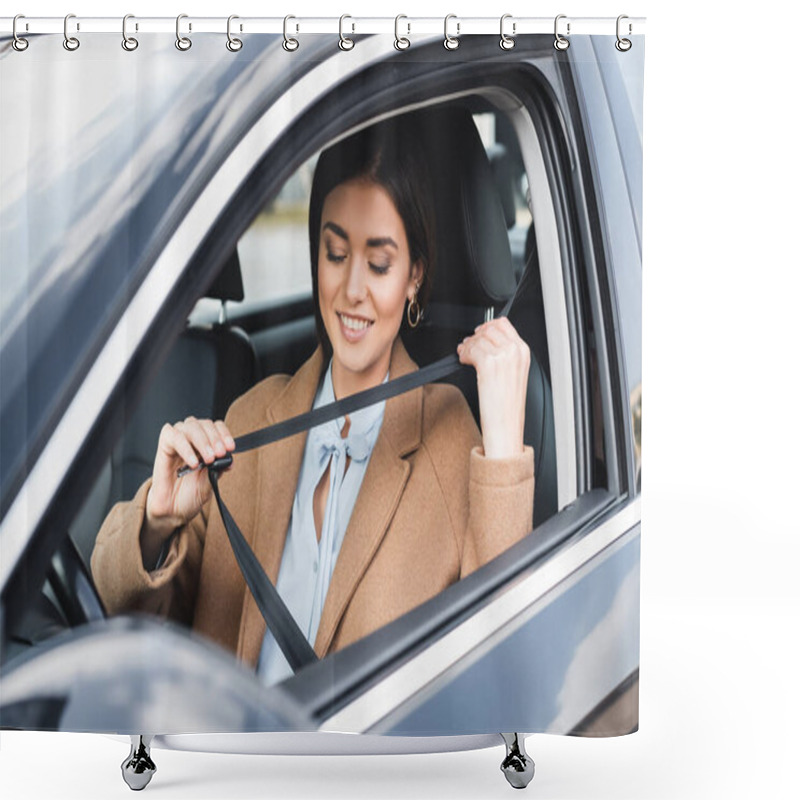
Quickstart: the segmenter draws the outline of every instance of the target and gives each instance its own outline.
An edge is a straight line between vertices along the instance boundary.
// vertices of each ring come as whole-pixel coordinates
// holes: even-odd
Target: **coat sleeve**
[[[531,532],[533,525],[534,479],[534,455],[532,446],[525,445],[519,455],[502,459],[490,459],[485,456],[480,432],[464,397],[456,387],[439,384],[426,405],[430,411],[425,424],[425,445],[433,461],[460,557],[460,576],[465,576],[487,563]]]
[[[141,611],[169,617],[189,625],[192,620],[195,595],[211,501],[205,504],[197,515],[188,523],[174,532],[166,556],[157,570],[149,571],[144,567],[140,543],[140,534],[144,520],[146,501],[152,480],[148,478],[140,487],[132,500],[115,504],[104,521],[97,537],[91,560],[91,568],[96,587],[110,615],[126,612]]]
[[[464,538],[461,562],[461,578],[490,561],[529,534],[533,526],[534,479],[534,456],[532,446],[524,445],[522,453],[517,456],[501,459],[490,459],[485,456],[482,445],[471,448],[469,459],[469,517]]]
[[[188,625],[192,624],[208,523],[211,513],[217,513],[212,496],[191,521],[173,533],[165,556],[157,570],[149,571],[144,566],[140,542],[140,536],[145,514],[147,495],[152,481],[149,477],[140,487],[131,501],[119,502],[109,512],[98,533],[91,559],[91,569],[96,587],[110,615],[126,612],[140,611],[168,617]],[[267,379],[234,402],[224,420],[234,436],[253,429],[259,416],[254,412],[262,411],[265,404],[285,382],[287,376],[277,375]]]

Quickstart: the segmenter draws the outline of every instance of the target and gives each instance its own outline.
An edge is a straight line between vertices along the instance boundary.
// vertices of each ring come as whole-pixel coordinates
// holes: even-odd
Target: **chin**
[[[341,368],[353,376],[373,377],[370,373],[376,369],[378,364],[384,360],[387,354],[391,353],[391,344],[386,351],[377,352],[372,348],[364,347],[364,343],[354,344],[339,341],[332,343],[333,357]],[[379,380],[383,379],[382,373]]]
[[[334,356],[338,361],[342,368],[355,375],[365,374],[373,367],[376,362],[367,356],[358,357],[358,355],[350,353],[341,353],[343,351],[334,349]]]

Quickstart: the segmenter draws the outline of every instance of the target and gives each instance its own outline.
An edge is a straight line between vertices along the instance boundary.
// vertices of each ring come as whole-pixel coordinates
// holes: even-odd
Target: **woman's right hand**
[[[234,440],[224,421],[199,420],[191,416],[173,425],[165,424],[160,434],[154,466],[152,484],[147,497],[145,523],[151,535],[163,542],[175,528],[182,526],[192,519],[211,496],[212,490],[206,469],[199,469],[178,478],[178,470],[185,465],[195,469],[202,460],[206,465],[236,449]]]

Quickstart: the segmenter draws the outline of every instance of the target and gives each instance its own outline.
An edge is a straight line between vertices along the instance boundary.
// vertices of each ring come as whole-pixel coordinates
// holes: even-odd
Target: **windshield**
[[[148,48],[159,51],[159,58],[141,59],[119,47],[119,36],[109,34],[94,37],[91,54],[64,52],[60,36],[31,37],[30,58],[19,58],[8,45],[0,57],[0,89],[4,107],[15,110],[0,116],[0,381],[2,513],[6,511],[25,472],[80,381],[95,348],[102,343],[148,267],[159,240],[168,234],[169,220],[220,143],[229,144],[234,124],[218,102],[228,89],[233,89],[273,37],[266,37],[243,58],[210,58],[207,49],[220,46],[218,41],[198,42],[190,52],[178,52],[172,36],[148,36]],[[83,86],[79,101],[68,88]]]

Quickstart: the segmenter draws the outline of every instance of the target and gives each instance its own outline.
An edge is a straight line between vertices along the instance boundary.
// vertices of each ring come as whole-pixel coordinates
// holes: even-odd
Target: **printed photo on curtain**
[[[103,732],[139,736],[140,756],[185,734],[358,733],[370,738],[483,737],[510,731],[616,737],[638,729],[641,406],[642,100],[644,36],[616,34],[576,35],[557,21],[551,34],[415,36],[358,33],[249,33],[229,19],[226,34],[190,32],[178,18],[177,33],[103,33],[23,34],[16,21],[0,32],[0,399],[1,485],[0,726],[6,729]],[[522,776],[522,735],[504,734]]]

